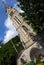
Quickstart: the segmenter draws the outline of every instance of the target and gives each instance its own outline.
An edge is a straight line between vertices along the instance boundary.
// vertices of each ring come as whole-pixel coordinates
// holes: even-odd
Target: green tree
[[[36,63],[32,61],[29,62],[23,65],[36,65]]]
[[[30,61],[30,62],[23,64],[26,65],[44,65],[44,61],[36,63],[34,61]]]
[[[35,32],[39,33],[43,31],[44,31],[44,0],[16,0],[21,3],[18,5],[24,12],[23,15],[21,12],[21,15],[25,18],[23,19],[28,20],[27,23],[32,25],[32,27]]]
[[[0,44],[1,47],[3,44],[1,39]]]
[[[15,38],[12,39],[12,43],[11,40],[8,42],[6,44],[2,45],[2,47],[0,48],[0,65],[16,65],[16,59],[17,59],[18,54],[22,50],[22,45],[20,40],[19,37],[17,36]],[[16,49],[14,48],[14,45],[15,45]],[[16,49],[17,49],[18,53],[16,52]],[[12,44],[13,43],[13,44]]]

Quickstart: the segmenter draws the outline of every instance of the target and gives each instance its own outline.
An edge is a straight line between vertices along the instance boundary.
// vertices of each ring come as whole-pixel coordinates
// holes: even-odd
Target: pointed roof
[[[11,6],[8,5],[4,2],[2,2],[4,6],[6,12],[7,14],[7,9],[9,9],[9,7],[12,8],[17,12],[18,12],[16,9]]]

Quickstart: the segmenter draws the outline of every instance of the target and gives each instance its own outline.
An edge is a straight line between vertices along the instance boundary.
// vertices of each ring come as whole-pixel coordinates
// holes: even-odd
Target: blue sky
[[[23,11],[16,5],[20,3],[16,1],[18,0],[0,0],[0,40],[3,40],[3,43],[5,43],[9,41],[9,40],[19,34],[18,33],[16,30],[15,26],[13,26],[13,23],[10,19],[6,14],[4,4],[1,2],[4,2],[8,5],[13,7],[14,8],[19,12],[21,13],[25,11]]]
[[[8,18],[8,16],[6,16],[6,12],[5,12],[5,9],[4,6],[2,2],[4,1],[4,2],[6,2],[7,5],[9,5],[13,7],[15,6],[16,7],[17,1],[16,0],[0,0],[0,40],[4,40],[6,37],[9,31],[9,33],[11,33],[10,31],[12,30],[11,28],[9,29],[9,26],[7,25],[8,24],[8,21],[10,23],[11,26],[10,27],[12,26],[12,27],[15,27],[12,25],[12,23],[10,23],[11,20]],[[13,31],[17,33],[16,30],[13,29]],[[12,32],[12,35],[14,35],[14,33]],[[10,37],[12,38],[11,36]],[[9,35],[8,36],[9,37]],[[11,30],[10,29],[11,29]]]

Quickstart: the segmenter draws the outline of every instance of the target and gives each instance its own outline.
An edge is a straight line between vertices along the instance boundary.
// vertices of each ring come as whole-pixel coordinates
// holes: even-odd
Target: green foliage
[[[12,40],[18,52],[20,52],[23,48],[22,44],[19,37],[17,35],[15,38],[15,41],[14,38]]]
[[[0,65],[16,65],[16,63],[17,55],[18,55],[13,47],[12,42],[11,44],[11,39],[9,42],[4,45],[0,48]],[[19,37],[18,36],[12,39],[12,40],[14,43],[14,45],[19,44],[19,42],[21,46],[21,43]],[[19,49],[19,46],[16,48]],[[17,51],[20,52],[22,50],[18,51],[20,50]]]
[[[44,61],[41,62],[38,60],[39,61],[35,63],[34,61],[30,61],[30,62],[23,64],[26,65],[44,65]]]
[[[25,13],[21,14],[24,18],[24,19],[29,21],[28,25],[29,24],[32,24],[32,26],[35,32],[36,31],[38,33],[42,32],[43,30],[44,32],[44,0],[16,0],[21,3],[17,6],[21,6],[20,7],[24,12]]]
[[[10,62],[13,62],[10,60],[11,56],[13,56],[17,55],[16,52],[10,42],[7,43],[3,46],[2,47],[0,50],[0,65],[10,65]]]
[[[32,61],[27,65],[34,65],[36,64]]]
[[[0,44],[1,47],[3,44],[1,39]]]
[[[31,61],[25,64],[23,65],[36,65],[35,62]]]

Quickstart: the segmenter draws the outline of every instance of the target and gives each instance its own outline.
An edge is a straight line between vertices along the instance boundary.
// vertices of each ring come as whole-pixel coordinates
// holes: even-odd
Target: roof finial
[[[5,8],[7,8],[9,6],[4,2],[2,2]]]

